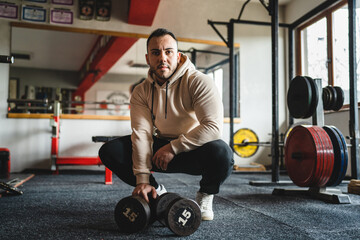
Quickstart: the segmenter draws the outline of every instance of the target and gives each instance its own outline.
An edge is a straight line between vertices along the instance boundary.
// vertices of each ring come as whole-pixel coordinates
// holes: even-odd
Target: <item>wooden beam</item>
[[[129,8],[128,19],[128,23],[131,24],[146,26],[151,26],[153,23],[154,18],[160,2],[160,0],[131,0],[130,3]]]
[[[74,96],[81,96],[84,100],[84,93],[108,72],[113,65],[124,55],[127,51],[139,38],[116,37],[112,37],[108,42],[105,47],[99,50],[91,64],[90,67],[81,83],[76,91],[75,90]]]
[[[149,36],[149,34],[132,33],[126,32],[109,31],[107,30],[91,29],[81,28],[67,27],[52,25],[38,24],[23,22],[12,22],[9,24],[13,27],[18,27],[45,30],[61,31],[68,32],[94,34],[110,36],[118,37],[141,38],[147,39]],[[206,44],[220,46],[227,46],[223,41],[217,41],[201,39],[195,39],[189,38],[177,37],[179,42],[189,42],[193,43]],[[235,43],[235,47],[239,47],[241,45]]]

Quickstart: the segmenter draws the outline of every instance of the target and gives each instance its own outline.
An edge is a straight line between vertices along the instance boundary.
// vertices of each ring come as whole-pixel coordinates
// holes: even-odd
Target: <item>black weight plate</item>
[[[165,215],[167,208],[174,199],[177,199],[181,197],[177,194],[168,192],[163,194],[155,200],[155,213],[156,217],[160,223],[161,223],[165,226],[166,226]]]
[[[331,94],[330,110],[333,110],[335,107],[337,103],[337,93],[334,87],[330,86],[328,86],[326,87],[330,90]]]
[[[166,216],[167,224],[168,228],[177,235],[182,236],[188,236],[192,234],[197,230],[200,225],[202,220],[201,217],[201,211],[199,205],[194,201],[190,199],[180,198],[182,199],[175,199],[169,206],[166,212]]]
[[[333,110],[335,111],[339,111],[342,107],[344,102],[344,93],[341,87],[335,86],[334,85],[335,92],[336,90],[337,97],[336,102],[335,102]]]
[[[324,110],[332,110],[330,109],[331,99],[331,93],[329,89],[325,87],[324,89],[323,87],[323,92],[322,96],[323,102],[323,106]]]
[[[342,162],[342,171],[340,175],[338,180],[338,184],[340,184],[344,178],[346,174],[348,163],[348,154],[347,145],[344,137],[340,130],[333,126],[331,127],[337,132],[339,137],[340,137],[342,144],[344,152],[344,158]]]
[[[115,207],[115,220],[121,232],[132,233],[138,232],[146,228],[149,223],[151,213],[150,208],[146,201],[142,198],[138,196],[132,196],[121,199]]]
[[[305,78],[301,76],[296,76],[291,82],[289,88],[287,98],[287,102],[289,111],[291,115],[295,118],[304,118],[309,112],[311,106],[312,98],[312,91],[311,86],[308,80]]]
[[[319,98],[319,94],[317,85],[313,79],[311,77],[305,76],[305,77],[308,81],[311,87],[312,95],[311,102],[310,106],[309,111],[304,117],[304,118],[308,118],[314,115],[315,112],[318,104]]]
[[[329,136],[331,140],[334,150],[334,165],[332,173],[330,178],[326,185],[327,186],[336,186],[340,175],[342,171],[343,164],[342,164],[344,157],[344,153],[341,140],[336,131],[330,126],[324,126],[323,128]]]

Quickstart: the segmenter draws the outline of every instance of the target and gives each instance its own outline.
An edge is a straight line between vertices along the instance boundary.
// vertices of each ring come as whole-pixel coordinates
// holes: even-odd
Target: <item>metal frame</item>
[[[279,183],[279,145],[278,98],[278,27],[284,27],[288,28],[289,62],[289,83],[294,76],[294,29],[303,23],[341,0],[327,0],[295,21],[291,24],[283,24],[278,22],[278,0],[270,0],[267,9],[271,16],[271,23],[264,22],[230,19],[230,22],[216,22],[208,20],[208,23],[229,48],[230,72],[230,135],[229,145],[233,149],[234,144],[233,139],[234,132],[233,121],[235,109],[234,108],[234,97],[236,89],[234,88],[235,84],[234,71],[235,73],[234,62],[234,24],[246,24],[267,26],[271,26],[272,46],[272,136],[272,183]],[[350,134],[352,146],[351,150],[352,172],[352,178],[358,179],[360,175],[358,145],[359,147],[359,131],[357,95],[356,71],[355,67],[356,61],[355,50],[354,46],[355,42],[355,12],[356,0],[348,0],[349,16],[349,43],[350,83]],[[227,28],[227,41],[214,25],[225,25]],[[289,124],[293,124],[293,119],[289,117]]]

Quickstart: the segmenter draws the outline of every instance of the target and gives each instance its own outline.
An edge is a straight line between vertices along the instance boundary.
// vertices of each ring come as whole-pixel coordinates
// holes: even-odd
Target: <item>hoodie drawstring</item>
[[[153,113],[153,107],[154,99],[154,95],[155,81],[152,83],[152,97],[151,112],[151,117],[154,122],[155,118],[155,117]]]
[[[154,96],[155,81],[152,84],[152,96],[151,111],[151,117],[154,122],[155,118],[155,117],[153,113]],[[165,107],[165,119],[167,119],[167,106],[168,98],[167,100],[168,96],[168,86],[169,82],[167,80],[166,85],[166,92]]]
[[[169,81],[167,81],[166,84],[166,95],[165,110],[165,120],[167,117],[167,104],[168,98],[167,100],[168,96],[168,87]]]

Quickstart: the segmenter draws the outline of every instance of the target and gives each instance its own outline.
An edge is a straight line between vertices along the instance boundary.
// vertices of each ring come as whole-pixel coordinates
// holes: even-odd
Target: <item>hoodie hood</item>
[[[170,85],[170,87],[188,71],[194,71],[196,70],[194,65],[193,65],[189,59],[185,54],[181,53],[180,60],[180,61],[177,68],[171,77],[167,80],[165,84],[161,85],[157,84],[154,78],[154,74],[149,68],[148,74],[148,78],[145,80],[148,81],[152,84],[152,90],[151,111],[151,116],[154,122],[155,118],[153,111],[154,99],[154,95],[155,87],[158,88],[166,88],[165,107],[164,105],[165,113],[165,119],[167,118],[168,100],[168,89]]]

